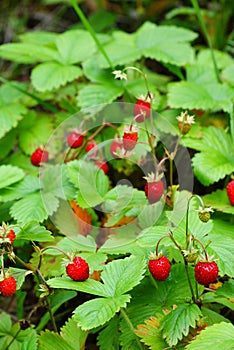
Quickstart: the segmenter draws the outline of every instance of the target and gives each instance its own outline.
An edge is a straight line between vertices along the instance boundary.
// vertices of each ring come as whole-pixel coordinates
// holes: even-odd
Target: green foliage
[[[21,331],[19,322],[13,325],[12,324],[9,314],[2,312],[0,315],[0,346],[2,350],[6,350],[10,344],[13,344],[12,349],[14,345],[14,350],[19,350],[23,348],[29,348],[33,350],[37,350],[38,335],[37,335],[36,331],[30,328]]]
[[[18,42],[0,45],[0,57],[4,59],[2,72],[9,80],[1,78],[0,95],[0,218],[3,222],[0,237],[1,276],[10,273],[17,281],[17,316],[32,322],[27,330],[21,330],[18,320],[13,326],[9,315],[4,312],[0,313],[0,349],[7,349],[83,349],[89,346],[88,333],[93,333],[101,350],[175,349],[202,349],[211,344],[215,348],[232,349],[233,340],[230,313],[233,309],[234,267],[232,252],[234,248],[232,217],[234,208],[229,201],[225,187],[234,171],[233,57],[223,50],[218,52],[202,47],[200,37],[194,30],[196,22],[183,22],[183,27],[177,25],[177,15],[194,16],[198,10],[183,7],[169,13],[164,24],[146,21],[141,24],[140,8],[135,8],[137,29],[127,33],[114,27],[116,15],[101,11],[90,16],[90,21],[100,34],[93,31],[76,2],[71,1],[84,27],[78,26],[60,33],[37,31],[26,32],[17,37]],[[219,271],[218,284],[207,286],[197,285],[193,268],[205,249],[208,255],[217,261]],[[124,128],[136,124],[139,128],[139,140],[132,152],[123,152],[121,159],[113,159],[109,146],[115,137],[122,139]],[[158,202],[150,204],[146,198],[144,176],[155,170],[163,171],[165,185],[164,194]],[[157,244],[157,251],[168,257],[171,263],[170,276],[164,281],[155,281],[147,267],[150,253],[155,253]],[[81,283],[67,276],[65,265],[76,255],[82,257],[89,265],[90,277]],[[141,100],[151,96],[151,116],[143,123],[135,123],[133,106],[141,94]],[[186,110],[190,115],[195,114],[195,124],[186,136],[180,134],[177,117]],[[34,150],[43,146],[49,153],[49,162],[37,168],[31,164],[30,157]],[[77,149],[69,148],[67,142],[68,132],[80,130],[84,136],[84,143]],[[207,223],[200,221],[197,211],[203,204],[216,210]],[[208,10],[204,4],[203,17],[212,33],[212,8]],[[187,262],[184,255],[192,246],[197,250],[196,260]],[[98,143],[97,154],[86,153],[86,146],[91,140]],[[6,235],[5,228],[14,230],[16,238],[12,245]],[[96,161],[107,162],[109,169],[107,174],[96,165]],[[126,73],[126,80],[114,79],[113,70]],[[190,157],[194,173],[187,176],[186,162],[190,165]],[[193,190],[201,193],[202,198],[190,199]],[[154,18],[153,14],[144,9],[144,18]],[[108,34],[100,32],[112,27]],[[56,331],[56,324],[65,325]],[[35,317],[39,308],[40,320]],[[133,183],[130,187],[123,179]]]
[[[233,144],[230,135],[225,132],[222,128],[209,127],[203,130],[202,138],[199,142],[198,149],[202,151],[200,153],[196,153],[192,160],[195,174],[196,176],[203,185],[207,186],[214,183],[223,178],[227,175],[231,174],[234,170],[234,160],[232,152]],[[190,141],[189,139],[185,141],[186,146],[190,146]],[[193,143],[191,143],[191,147],[193,148]]]
[[[196,322],[201,317],[201,311],[197,305],[193,305],[187,304],[179,307],[173,310],[167,315],[164,317],[163,324],[163,336],[166,340],[169,345],[172,346],[177,344],[179,339],[180,341],[183,336],[187,336],[189,332],[189,326],[195,328]]]
[[[210,346],[211,343],[214,350],[218,350],[221,348],[227,350],[231,350],[233,347],[233,343],[234,339],[233,332],[234,328],[233,325],[223,322],[222,323],[216,324],[202,331],[201,334],[196,337],[196,339],[187,346],[186,345],[186,350],[196,350]],[[215,343],[214,341],[215,338]]]

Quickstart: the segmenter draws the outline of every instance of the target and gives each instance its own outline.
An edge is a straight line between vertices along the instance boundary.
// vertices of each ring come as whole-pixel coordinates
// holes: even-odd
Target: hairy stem
[[[219,72],[218,67],[214,53],[212,45],[207,29],[204,21],[202,17],[200,8],[197,0],[191,0],[191,2],[195,11],[199,22],[204,35],[210,50],[211,54],[212,62],[213,60],[214,69],[217,81],[221,84],[221,80]]]
[[[97,37],[96,33],[95,32],[87,19],[76,2],[75,0],[70,0],[72,5],[74,9],[84,26],[90,34],[95,42],[99,50],[102,54],[108,63],[112,70],[114,70],[114,67],[111,61],[103,47],[103,46]]]
[[[124,310],[125,309],[121,308],[120,311],[121,314],[125,320],[129,327],[135,336],[136,340],[136,341],[140,350],[143,350],[142,344],[140,343],[139,339],[135,334],[135,330],[133,325],[127,314]]]

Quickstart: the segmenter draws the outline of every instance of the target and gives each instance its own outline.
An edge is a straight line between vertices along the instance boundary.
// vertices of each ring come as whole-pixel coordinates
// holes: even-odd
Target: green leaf
[[[126,258],[113,261],[105,266],[105,268],[101,274],[101,278],[104,283],[106,287],[107,292],[110,297],[118,296],[125,293],[129,291],[139,284],[143,277],[144,271],[145,273],[146,263],[144,257],[140,256],[135,256],[131,256]]]
[[[201,87],[201,84],[196,82],[188,81],[180,81],[182,82],[172,83],[168,85],[168,103],[171,108],[196,109],[211,110],[222,110],[228,112],[230,111],[230,104],[233,97],[233,90],[228,85],[215,83],[203,84]]]
[[[210,255],[214,255],[218,260],[217,262],[219,269],[219,274],[222,276],[226,274],[227,275],[231,277],[234,277],[234,261],[232,257],[232,252],[234,248],[234,238],[229,237],[221,234],[215,233],[210,232],[210,236],[209,237],[212,243],[211,244],[208,248],[207,250]]]
[[[16,134],[15,130],[11,130],[13,131],[8,132],[4,137],[0,139],[0,150],[1,148],[0,161],[1,161],[9,154],[13,147],[15,143],[16,138]]]
[[[27,270],[16,268],[10,267],[10,271],[12,276],[16,279],[17,283],[17,290],[19,290],[22,286],[27,275],[31,274],[33,272],[29,270]]]
[[[47,46],[53,44],[58,36],[59,35],[58,33],[42,31],[38,30],[36,31],[32,31],[24,33],[19,35],[20,40],[25,43],[27,43],[44,46],[47,45]]]
[[[38,178],[33,176],[27,175],[20,181],[11,185],[6,188],[0,190],[0,201],[5,202],[6,202],[18,199],[28,195],[29,194],[38,191],[40,188],[39,180]]]
[[[209,327],[208,327],[204,330],[198,335],[197,334],[196,339],[191,342],[191,344],[187,345],[185,349],[188,350],[199,350],[207,348],[211,346],[212,343],[212,350],[229,350],[233,349],[234,339],[234,327],[233,325],[228,323],[222,322],[223,323],[214,324],[213,326]]]
[[[80,192],[79,192],[77,201],[80,206],[84,208],[93,207],[103,202],[104,196],[108,190],[109,186],[109,182],[108,177],[104,174],[105,173],[92,163],[89,163],[84,161],[80,161],[79,173],[77,175],[77,182]]]
[[[35,220],[41,222],[45,220],[48,216],[48,214],[44,206],[40,192],[30,194],[26,196],[28,197],[23,198],[16,202],[14,204],[11,208],[10,212],[12,217],[20,223],[27,223],[33,220]]]
[[[0,57],[15,62],[26,64],[33,64],[39,62],[49,61],[54,59],[58,61],[60,57],[57,51],[51,48],[40,45],[37,43],[9,43],[0,46]]]
[[[23,226],[21,230],[17,235],[17,239],[34,241],[41,242],[49,242],[54,240],[54,237],[52,236],[50,231],[46,230],[47,229],[43,226],[39,225],[37,221],[31,221]]]
[[[152,350],[161,350],[165,349],[167,344],[163,341],[161,332],[160,327],[160,319],[157,318],[152,316],[150,319],[145,320],[144,324],[141,324],[137,326],[137,330],[135,332],[141,339],[142,342],[146,345]]]
[[[4,105],[0,106],[0,138],[2,138],[7,132],[16,127],[18,123],[23,117],[26,113],[27,111],[26,107],[19,103],[10,103],[12,104]]]
[[[104,324],[112,318],[121,308],[125,308],[127,303],[131,300],[129,295],[121,295],[113,298],[97,298],[84,303],[82,305],[75,309],[73,318],[77,323],[83,330],[88,330],[100,326]]]
[[[214,324],[220,323],[223,322],[230,322],[229,320],[220,314],[206,307],[201,306],[203,307],[201,307],[202,314],[205,318],[207,324],[210,326]]]
[[[204,151],[198,153],[194,156],[192,161],[194,169],[195,174],[199,180],[203,185],[207,186],[223,178],[234,171],[234,157],[230,151],[233,147],[230,135],[226,133],[222,128],[209,127],[203,134],[202,144],[204,145]]]
[[[22,126],[22,122],[19,126],[20,127],[19,142],[21,148],[25,154],[30,155],[38,148],[38,145],[45,145],[50,137],[53,131],[53,127],[51,119],[46,115],[38,114],[38,115],[30,113],[27,118],[30,118],[30,122],[24,120]],[[28,124],[24,126],[27,122]]]
[[[97,249],[97,246],[93,237],[91,236],[87,236],[85,237],[79,234],[74,238],[65,238],[61,240],[58,244],[58,248],[59,247],[64,250],[70,252],[83,251],[93,253],[95,253]]]
[[[87,60],[82,64],[83,70],[84,75],[91,81],[97,83],[109,83],[111,77],[113,80],[113,75],[111,69],[106,69],[100,68],[97,64],[96,58],[95,56]]]
[[[22,169],[19,168],[15,166],[7,165],[1,165],[0,168],[0,178],[1,180],[0,185],[0,189],[11,185],[21,180],[25,175]]]
[[[138,30],[136,34],[136,43],[137,47],[141,49],[142,53],[145,57],[151,58],[165,63],[169,63],[177,65],[182,66],[193,61],[194,57],[194,52],[192,48],[188,42],[194,40],[197,36],[197,34],[191,31],[184,28],[180,28],[175,26],[166,26],[162,25],[158,26],[154,24],[149,22],[145,22]]]
[[[49,286],[53,287],[51,288],[56,288],[69,289],[91,294],[96,295],[103,297],[108,297],[109,295],[104,284],[102,284],[102,283],[92,279],[88,279],[85,281],[80,282],[74,281],[70,278],[67,276],[63,276],[65,277],[56,277],[51,279],[47,281]]]
[[[41,333],[39,339],[39,343],[38,350],[42,350],[55,349],[55,345],[56,346],[56,350],[71,350],[70,344],[57,333],[49,332],[51,331],[46,330],[46,331]]]
[[[128,64],[129,62],[133,62],[139,59],[142,55],[140,48],[136,46],[135,41],[135,34],[130,34],[120,31],[114,31],[111,40],[104,46],[105,50],[113,65],[114,66]],[[99,53],[97,61],[102,68],[108,68],[109,65],[103,56]]]
[[[97,345],[99,345],[100,349],[101,350],[111,349],[112,350],[118,350],[119,348],[119,335],[120,337],[119,330],[119,320],[116,316],[110,320],[105,328],[99,332]]]
[[[114,84],[109,83],[109,84],[98,85],[96,84],[88,85],[83,88],[80,89],[79,92],[77,99],[78,106],[79,106],[83,109],[89,108],[94,106],[98,106],[98,105],[110,103],[116,99],[123,94],[124,90],[122,87]]]
[[[183,337],[188,335],[190,327],[196,328],[196,321],[201,317],[201,312],[198,306],[194,304],[187,304],[180,306],[173,310],[168,314],[164,318],[162,326],[163,330],[162,333],[167,342],[171,346],[176,345]]]
[[[92,56],[96,49],[95,43],[89,32],[84,30],[70,30],[63,33],[57,36],[56,43],[58,51],[62,59],[62,62],[67,65],[85,61],[88,58]]]
[[[65,302],[66,302],[76,297],[77,293],[73,291],[62,291],[58,290],[50,296],[50,300],[49,301],[51,305],[51,310],[53,315]],[[48,310],[41,318],[39,323],[36,328],[36,331],[39,332],[47,325],[50,320],[50,314]]]
[[[43,92],[46,91],[50,91],[54,89],[58,89],[59,87],[64,85],[76,79],[82,75],[82,71],[79,67],[71,65],[63,65],[57,62],[45,62],[47,63],[42,63],[36,66],[32,71],[31,77],[32,83],[36,90]]]
[[[222,80],[226,81],[232,84],[233,86],[234,84],[234,64],[230,65],[223,70],[222,75]]]
[[[204,196],[203,199],[204,202],[207,207],[211,207],[219,211],[230,214],[234,214],[234,208],[230,203],[229,199],[228,198],[226,189],[222,189],[224,190],[216,190],[216,191],[211,193]]]
[[[25,330],[21,330],[19,322],[16,323],[12,326],[11,320],[9,315],[3,312],[1,312],[0,317],[0,346],[2,350],[9,348],[9,344],[11,344],[10,348],[17,350],[23,350],[28,349],[37,350],[37,345],[38,337],[35,330],[31,328],[31,327]],[[14,344],[14,347],[11,345]]]
[[[86,339],[88,335],[88,332],[82,331],[78,326],[77,328],[77,324],[73,319],[69,319],[61,329],[60,333],[63,339],[70,345],[70,349],[72,350],[83,349],[85,348]]]

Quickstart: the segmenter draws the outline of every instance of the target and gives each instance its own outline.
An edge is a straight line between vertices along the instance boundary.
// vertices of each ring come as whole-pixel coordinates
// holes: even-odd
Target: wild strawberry
[[[49,155],[47,151],[46,151],[41,148],[37,148],[32,154],[30,159],[32,164],[35,166],[39,167],[43,161],[44,163],[48,162]]]
[[[208,207],[207,208],[199,207],[199,210],[197,210],[199,219],[203,222],[205,223],[209,221],[211,216],[211,214],[209,213],[213,212],[212,208]]]
[[[97,149],[95,152],[94,149],[96,148],[97,144],[95,141],[91,141],[93,142],[88,142],[85,149],[86,153],[88,153],[92,150],[93,150],[92,153],[92,157],[95,158],[97,154]]]
[[[124,129],[124,133],[122,141],[123,141],[123,145],[124,149],[128,151],[133,149],[135,146],[138,140],[138,129],[136,127],[130,126],[132,127],[127,127]]]
[[[10,241],[12,245],[16,237],[15,232],[12,230],[10,230],[6,235],[6,236]]]
[[[123,145],[121,141],[120,140],[115,138],[112,143],[110,147],[110,151],[112,156],[116,159],[119,158],[118,155],[118,150],[119,152],[122,148],[123,150]]]
[[[234,180],[230,181],[232,182],[229,182],[226,188],[227,193],[229,200],[232,206],[233,204],[234,206]]]
[[[149,203],[152,204],[158,202],[162,196],[164,191],[164,185],[162,180],[161,179],[163,176],[163,174],[157,174],[152,173],[145,177],[145,178],[147,181],[144,190]]]
[[[150,116],[150,102],[139,99],[138,99],[136,103],[135,102],[134,110],[134,114],[136,122],[140,123],[144,121],[145,118],[149,118]]]
[[[84,135],[83,135],[80,133],[73,131],[74,132],[70,132],[67,138],[68,145],[72,148],[74,148],[74,149],[79,147],[82,146],[84,139]]]
[[[218,277],[218,267],[215,261],[210,262],[208,261],[203,261],[205,262],[199,261],[195,266],[195,277],[197,282],[202,285],[208,285],[216,281]]]
[[[1,281],[0,282],[0,291],[3,296],[9,296],[13,295],[16,291],[16,281],[14,277],[12,276],[5,278]]]
[[[69,263],[66,267],[66,271],[68,276],[72,279],[76,281],[84,281],[88,279],[89,275],[89,266],[87,262],[83,259],[80,257],[77,256],[73,259],[73,263]]]
[[[109,168],[106,162],[98,161],[96,161],[95,164],[97,166],[101,169],[102,169],[105,174],[107,174],[107,173],[109,169]]]
[[[169,260],[164,256],[159,257],[155,256],[155,257],[149,260],[148,265],[149,270],[151,274],[154,278],[155,280],[162,281],[166,280],[169,275],[171,266]]]

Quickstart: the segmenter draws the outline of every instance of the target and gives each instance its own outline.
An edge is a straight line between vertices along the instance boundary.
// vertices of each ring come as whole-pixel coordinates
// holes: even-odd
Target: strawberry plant
[[[233,288],[234,267],[232,252],[234,247],[233,228],[233,153],[234,131],[233,102],[234,90],[232,77],[233,59],[229,52],[214,50],[197,1],[192,1],[192,13],[196,15],[209,48],[195,44],[201,38],[194,30],[171,24],[156,24],[152,21],[145,21],[131,34],[115,28],[109,33],[96,33],[76,2],[71,0],[71,5],[81,22],[79,28],[68,29],[61,33],[33,31],[21,34],[16,42],[1,44],[0,57],[28,70],[30,75],[25,79],[1,77],[0,96],[0,215],[2,224],[0,230],[0,343],[2,349],[83,349],[92,346],[101,350],[118,349],[202,349],[211,344],[216,349],[233,349]]]

